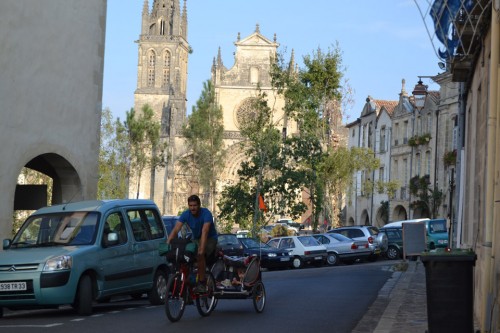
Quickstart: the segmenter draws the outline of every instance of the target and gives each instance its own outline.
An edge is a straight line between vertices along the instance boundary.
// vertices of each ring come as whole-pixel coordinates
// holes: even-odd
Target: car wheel
[[[400,255],[399,249],[394,246],[389,246],[388,250],[387,251],[386,255],[388,259],[393,260],[397,259],[401,256]]]
[[[299,257],[294,257],[292,261],[292,267],[297,269],[302,267],[303,266],[303,262],[301,258]]]
[[[328,265],[333,266],[337,265],[339,260],[338,255],[336,253],[332,252],[327,254],[327,258],[326,260],[328,264]]]
[[[152,305],[160,305],[165,303],[167,287],[166,286],[167,283],[166,274],[163,270],[159,269],[154,276],[153,285],[151,290],[148,294],[149,300]]]
[[[83,315],[87,316],[92,314],[92,294],[93,296],[92,287],[92,283],[90,275],[83,275],[80,279],[78,286],[76,297],[75,301],[73,305],[79,315]]]

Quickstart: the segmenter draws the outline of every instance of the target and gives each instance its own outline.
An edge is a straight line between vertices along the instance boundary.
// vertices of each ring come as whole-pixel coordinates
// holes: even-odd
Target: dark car
[[[379,231],[386,234],[388,239],[388,247],[386,253],[385,253],[387,258],[392,260],[402,258],[403,252],[403,246],[402,227],[381,227]]]
[[[286,268],[291,267],[291,259],[289,251],[282,249],[277,249],[259,241],[259,240],[252,238],[239,238],[239,240],[243,246],[244,250],[243,251],[245,256],[256,255],[260,257],[261,261],[261,267],[269,269]]]
[[[177,222],[178,221],[180,216],[176,216],[166,215],[161,217],[163,218],[162,219],[167,231],[168,236],[169,235]]]
[[[231,256],[243,256],[244,248],[238,238],[235,234],[218,234],[218,248],[224,255]]]

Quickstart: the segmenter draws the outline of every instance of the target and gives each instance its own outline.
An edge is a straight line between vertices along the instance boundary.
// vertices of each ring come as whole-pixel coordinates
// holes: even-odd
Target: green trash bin
[[[473,308],[473,277],[475,262],[477,257],[474,252],[470,250],[456,249],[449,250],[443,249],[437,249],[436,251],[423,253],[420,258],[425,267],[426,277],[427,305],[428,329],[428,333],[474,333]]]

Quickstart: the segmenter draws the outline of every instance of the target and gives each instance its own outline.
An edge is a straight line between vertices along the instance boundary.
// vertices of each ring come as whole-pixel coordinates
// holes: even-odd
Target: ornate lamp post
[[[425,105],[425,102],[428,94],[427,87],[427,86],[423,84],[423,83],[420,76],[419,80],[412,93],[413,97],[414,95],[414,99],[415,107],[416,107],[418,111],[422,111]]]

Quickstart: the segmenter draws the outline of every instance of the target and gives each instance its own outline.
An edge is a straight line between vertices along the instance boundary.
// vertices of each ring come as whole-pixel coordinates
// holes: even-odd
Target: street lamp
[[[428,94],[427,87],[427,86],[423,84],[423,83],[420,76],[419,80],[412,93],[413,97],[414,95],[414,99],[415,107],[420,111],[422,111],[425,105],[425,102]]]

